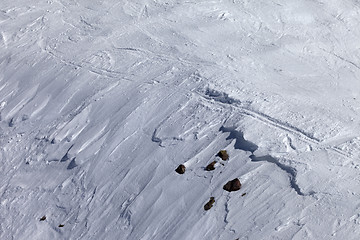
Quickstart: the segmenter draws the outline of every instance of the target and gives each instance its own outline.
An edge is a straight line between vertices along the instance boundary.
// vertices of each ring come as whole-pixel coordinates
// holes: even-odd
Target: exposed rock
[[[241,186],[241,184],[238,178],[236,178],[231,181],[227,182],[223,187],[223,189],[229,192],[236,191],[240,190]]]
[[[45,221],[46,220],[46,216],[45,215],[38,220],[42,221]]]
[[[220,150],[218,154],[216,155],[219,157],[223,160],[225,161],[229,159],[229,156],[226,150]]]
[[[59,224],[58,228],[59,226],[59,228],[64,227],[64,224]]]
[[[214,161],[212,162],[208,165],[207,165],[205,169],[206,171],[210,171],[215,170],[215,164],[218,162]]]
[[[242,197],[246,195],[248,193],[244,193],[241,195]]]
[[[215,202],[215,201],[214,197],[210,197],[209,203],[208,201],[204,206],[204,210],[206,211],[212,208],[212,207]]]
[[[179,174],[184,174],[186,169],[186,167],[182,164],[180,164],[176,169],[175,171]]]

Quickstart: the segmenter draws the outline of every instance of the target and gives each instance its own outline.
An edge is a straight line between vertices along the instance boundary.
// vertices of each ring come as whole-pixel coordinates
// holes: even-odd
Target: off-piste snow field
[[[154,240],[258,240],[267,239],[328,240],[360,240],[360,2],[355,0],[290,0],[286,1],[212,0],[0,0],[0,239],[29,240],[75,239]],[[185,172],[181,174],[174,170],[180,165]],[[223,190],[235,186],[236,191]],[[226,152],[228,159],[221,159]]]

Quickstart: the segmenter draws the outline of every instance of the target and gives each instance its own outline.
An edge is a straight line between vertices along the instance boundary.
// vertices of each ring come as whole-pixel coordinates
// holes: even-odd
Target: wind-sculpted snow
[[[241,102],[236,100],[230,97],[226,93],[217,91],[213,89],[208,89],[210,88],[206,89],[205,96],[210,99],[212,99],[219,102],[228,104],[239,103]]]
[[[289,176],[290,182],[290,186],[295,190],[298,195],[300,195],[304,196],[304,194],[299,187],[296,182],[296,177],[297,173],[296,169],[293,168],[285,165],[279,162],[280,161],[276,159],[268,155],[269,156],[263,156],[259,157],[252,155],[250,157],[252,162],[267,162],[272,163],[279,167],[282,170],[286,172]]]
[[[258,148],[259,147],[255,144],[249,141],[245,140],[245,139],[242,132],[241,131],[237,131],[235,127],[229,128],[222,126],[219,130],[224,133],[230,132],[228,133],[230,133],[227,139],[228,140],[230,140],[235,139],[236,143],[235,141],[234,148],[237,149],[247,151],[254,153]]]
[[[103,1],[63,0],[38,1],[2,0],[0,7],[0,239],[213,239],[359,239],[359,197],[360,119],[358,45],[359,27],[358,6],[355,1],[214,1],[146,1],[108,0]],[[241,181],[241,190],[234,192],[223,191],[224,184],[236,177]],[[230,157],[225,162],[215,155],[225,149]],[[177,174],[175,170],[181,163],[187,168],[184,174]],[[203,206],[212,198],[216,201],[207,212]],[[205,166],[216,161],[213,171],[206,171]]]
[[[273,163],[287,174],[288,174],[291,188],[293,188],[298,195],[305,196],[305,195],[301,190],[296,181],[297,170],[294,168],[286,165],[282,163],[277,159],[269,155],[263,156],[255,156],[254,153],[258,148],[259,147],[255,144],[245,139],[242,132],[235,129],[237,128],[233,127],[226,127],[222,126],[219,130],[224,133],[230,133],[228,137],[227,136],[227,140],[231,140],[234,139],[235,141],[234,148],[239,150],[248,151],[252,153],[253,154],[248,157],[250,158],[252,162],[266,162]],[[313,192],[310,194],[314,194]]]

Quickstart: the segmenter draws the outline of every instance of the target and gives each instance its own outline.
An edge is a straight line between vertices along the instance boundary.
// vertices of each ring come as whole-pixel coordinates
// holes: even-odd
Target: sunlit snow
[[[193,240],[330,239],[351,240],[360,238],[360,2],[353,0],[312,1],[308,0],[269,1],[227,0],[47,0],[0,0],[0,239],[36,239]],[[236,178],[241,181],[241,190],[224,192],[223,185]],[[222,161],[217,155],[220,150],[226,150],[230,160]],[[181,163],[187,168],[183,175],[174,171]],[[206,212],[204,206],[212,196],[215,202]],[[204,167],[216,160],[214,171],[206,171]]]

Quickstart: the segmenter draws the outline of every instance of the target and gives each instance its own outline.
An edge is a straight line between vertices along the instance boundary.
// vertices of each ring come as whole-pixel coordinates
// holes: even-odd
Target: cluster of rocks
[[[229,156],[226,150],[220,150],[218,154],[216,156],[222,159],[223,161],[227,161],[229,158]],[[214,161],[212,162],[205,167],[206,172],[207,171],[211,171],[215,170],[215,165],[217,162],[218,161]],[[225,164],[221,163],[219,163],[223,165]]]
[[[227,161],[229,158],[229,156],[226,150],[220,150],[218,154],[216,156],[220,157],[223,161]],[[186,169],[185,165],[181,164],[174,170],[179,174],[184,174],[186,170]],[[213,161],[205,167],[206,172],[207,171],[211,171],[215,170],[215,165],[217,162],[218,161]]]
[[[236,191],[240,190],[242,185],[241,186],[240,179],[236,178],[232,180],[227,182],[223,187],[224,190],[230,192]],[[229,158],[229,156],[226,150],[220,150],[218,154],[216,156],[222,159],[223,161],[227,161]],[[212,208],[212,207],[215,202],[215,198],[210,196],[210,200],[204,205],[204,210],[206,211]],[[179,174],[184,174],[186,170],[186,169],[185,165],[181,164],[174,170]],[[211,171],[215,170],[215,166],[217,162],[218,161],[213,161],[205,167],[206,172],[207,171]],[[245,193],[244,193],[240,196],[244,196],[247,194]]]
[[[45,221],[47,219],[45,215],[43,216],[38,220],[41,221]],[[64,224],[59,224],[58,227],[60,228],[64,227]]]

